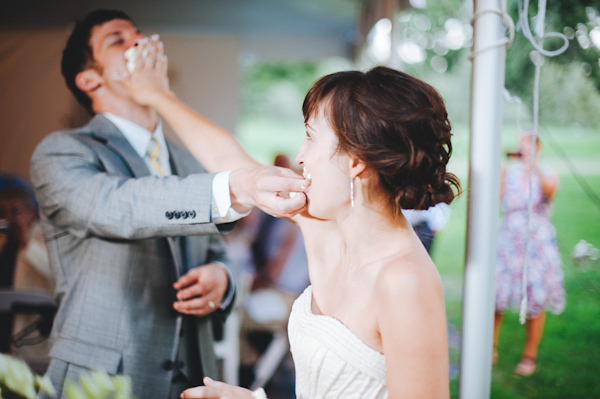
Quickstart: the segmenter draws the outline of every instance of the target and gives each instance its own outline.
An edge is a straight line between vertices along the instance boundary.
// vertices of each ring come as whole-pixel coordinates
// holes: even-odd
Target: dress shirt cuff
[[[224,310],[228,308],[232,303],[235,291],[236,286],[235,285],[235,281],[233,275],[231,271],[223,262],[218,261],[214,261],[210,262],[217,265],[221,267],[226,271],[228,278],[228,284],[227,289],[221,302],[218,309]]]
[[[230,223],[238,220],[248,215],[250,211],[245,212],[240,214],[231,207],[231,200],[229,184],[229,178],[232,171],[231,169],[230,171],[220,172],[216,174],[213,180],[212,191],[213,195],[212,196],[211,213],[212,219],[215,224]]]

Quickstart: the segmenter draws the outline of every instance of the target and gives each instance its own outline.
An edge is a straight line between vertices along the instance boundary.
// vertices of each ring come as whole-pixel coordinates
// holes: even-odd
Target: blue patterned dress
[[[527,211],[529,192],[529,174],[523,162],[516,162],[505,171],[504,191],[501,203],[505,215],[499,236],[496,275],[496,311],[502,313],[509,308],[519,309],[522,296],[522,274],[527,236]],[[565,308],[565,295],[560,255],[556,242],[556,231],[550,220],[551,204],[543,194],[540,179],[534,173],[532,186],[533,196],[527,278],[527,295],[528,299],[527,318],[534,317],[547,310],[559,315]]]

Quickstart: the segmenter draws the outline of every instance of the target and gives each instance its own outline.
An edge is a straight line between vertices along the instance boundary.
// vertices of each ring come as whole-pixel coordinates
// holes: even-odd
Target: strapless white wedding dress
[[[312,295],[312,288],[310,285],[295,301],[290,316],[288,330],[291,348],[296,370],[296,399],[382,399],[388,397],[385,362],[384,355],[368,346],[350,331],[343,323],[333,317],[313,314],[311,309]]]

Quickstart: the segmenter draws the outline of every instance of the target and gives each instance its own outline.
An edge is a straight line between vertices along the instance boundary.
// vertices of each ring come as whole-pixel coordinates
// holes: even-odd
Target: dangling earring
[[[353,178],[351,178],[350,183],[350,194],[351,206],[353,209],[354,205],[354,187]]]

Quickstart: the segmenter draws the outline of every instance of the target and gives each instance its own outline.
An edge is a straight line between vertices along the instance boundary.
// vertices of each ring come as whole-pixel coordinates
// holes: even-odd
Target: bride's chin
[[[316,219],[325,220],[329,220],[331,215],[327,213],[327,212],[323,210],[319,210],[319,209],[313,202],[312,205],[310,201],[307,196],[307,204],[308,204],[305,212],[311,217]]]

